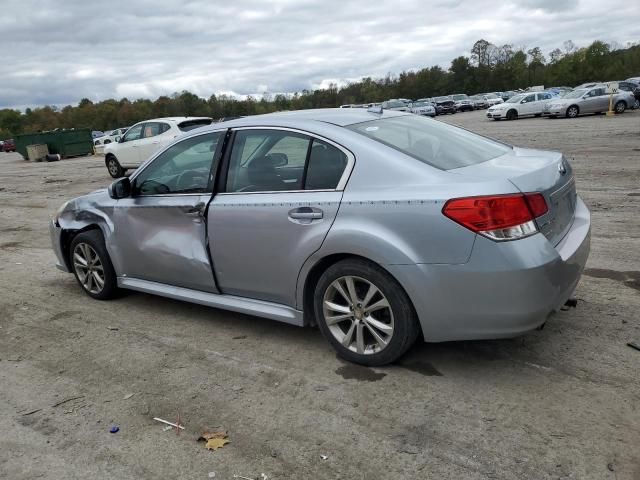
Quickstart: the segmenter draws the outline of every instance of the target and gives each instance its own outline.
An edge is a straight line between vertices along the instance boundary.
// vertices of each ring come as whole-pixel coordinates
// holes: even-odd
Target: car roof
[[[210,117],[189,117],[183,116],[185,117],[164,117],[149,119],[143,121],[137,122],[139,123],[157,121],[165,121],[178,123],[179,122],[190,120],[209,120],[212,118]]]
[[[339,126],[345,126],[383,118],[387,118],[399,116],[413,115],[409,113],[385,110],[381,113],[370,112],[366,109],[362,108],[349,109],[331,108],[324,109],[315,109],[292,111],[286,111],[267,114],[250,116],[218,123],[214,123],[209,126],[198,129],[201,132],[205,130],[215,130],[226,127],[228,128],[244,126],[291,126],[297,124],[308,124],[318,122],[327,123]]]

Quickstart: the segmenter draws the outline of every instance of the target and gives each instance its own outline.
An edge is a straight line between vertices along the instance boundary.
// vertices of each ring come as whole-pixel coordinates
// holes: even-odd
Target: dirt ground
[[[0,477],[10,479],[172,479],[227,479],[266,475],[270,479],[640,479],[640,352],[626,345],[640,337],[640,112],[629,112],[615,118],[523,119],[511,123],[486,120],[481,111],[454,115],[441,119],[517,145],[564,151],[576,170],[578,190],[593,213],[592,249],[587,272],[577,290],[578,308],[554,314],[544,329],[512,340],[417,344],[399,366],[372,369],[346,364],[337,358],[317,329],[301,328],[133,292],[113,302],[96,302],[83,294],[72,276],[56,270],[47,230],[48,219],[64,200],[110,184],[110,179],[100,157],[86,157],[51,163],[27,163],[14,153],[0,155]],[[227,429],[231,443],[216,452],[195,441],[202,428],[220,426]],[[178,416],[187,428],[180,435],[166,430],[153,417],[175,421]],[[119,425],[119,433],[109,433],[111,425]]]

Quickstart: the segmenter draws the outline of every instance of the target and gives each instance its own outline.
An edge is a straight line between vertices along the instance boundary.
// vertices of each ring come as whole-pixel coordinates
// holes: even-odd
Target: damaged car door
[[[112,245],[121,261],[124,277],[138,279],[214,293],[218,292],[214,279],[207,249],[207,229],[205,214],[212,193],[211,169],[214,161],[220,152],[224,131],[193,136],[172,145],[131,177],[131,196],[117,200],[113,215],[115,240]]]

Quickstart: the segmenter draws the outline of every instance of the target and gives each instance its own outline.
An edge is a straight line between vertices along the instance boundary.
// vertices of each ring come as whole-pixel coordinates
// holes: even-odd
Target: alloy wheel
[[[344,347],[355,353],[368,355],[380,352],[387,346],[393,337],[394,329],[394,319],[392,310],[388,300],[378,287],[364,278],[353,276],[343,276],[333,281],[326,290],[323,299],[323,316],[330,332]]]
[[[108,169],[111,175],[113,176],[117,176],[119,172],[119,168],[115,160],[111,159],[108,163]]]
[[[575,107],[570,107],[567,113],[567,115],[571,118],[573,118],[577,117],[578,113],[578,109]]]
[[[618,102],[615,107],[616,114],[617,113],[623,113],[625,110],[625,104],[622,102]]]
[[[105,275],[102,263],[96,251],[88,243],[78,243],[75,247],[73,253],[73,261],[74,269],[82,286],[89,292],[94,294],[98,294],[103,290],[105,283]]]

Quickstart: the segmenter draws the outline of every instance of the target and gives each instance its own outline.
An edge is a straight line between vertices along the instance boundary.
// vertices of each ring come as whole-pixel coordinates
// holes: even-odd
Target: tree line
[[[389,74],[382,78],[367,77],[340,87],[334,84],[325,89],[307,90],[291,94],[265,94],[258,98],[251,96],[241,100],[227,95],[211,95],[207,100],[187,91],[155,99],[110,99],[95,103],[88,99],[82,99],[77,106],[28,108],[23,112],[10,109],[0,110],[0,140],[18,134],[62,128],[89,128],[95,130],[107,130],[136,123],[149,118],[171,116],[207,116],[217,118],[251,115],[286,110],[335,107],[345,104],[378,102],[393,98],[408,98],[412,99],[458,93],[473,93],[512,90],[535,85],[556,86],[573,86],[589,81],[619,80],[640,75],[640,45],[634,44],[621,49],[618,45],[597,41],[586,47],[578,48],[569,40],[545,56],[539,47],[527,49],[508,44],[497,46],[481,38],[473,45],[470,56],[460,56],[452,60],[449,70],[434,66],[412,71],[404,71],[397,75]]]

